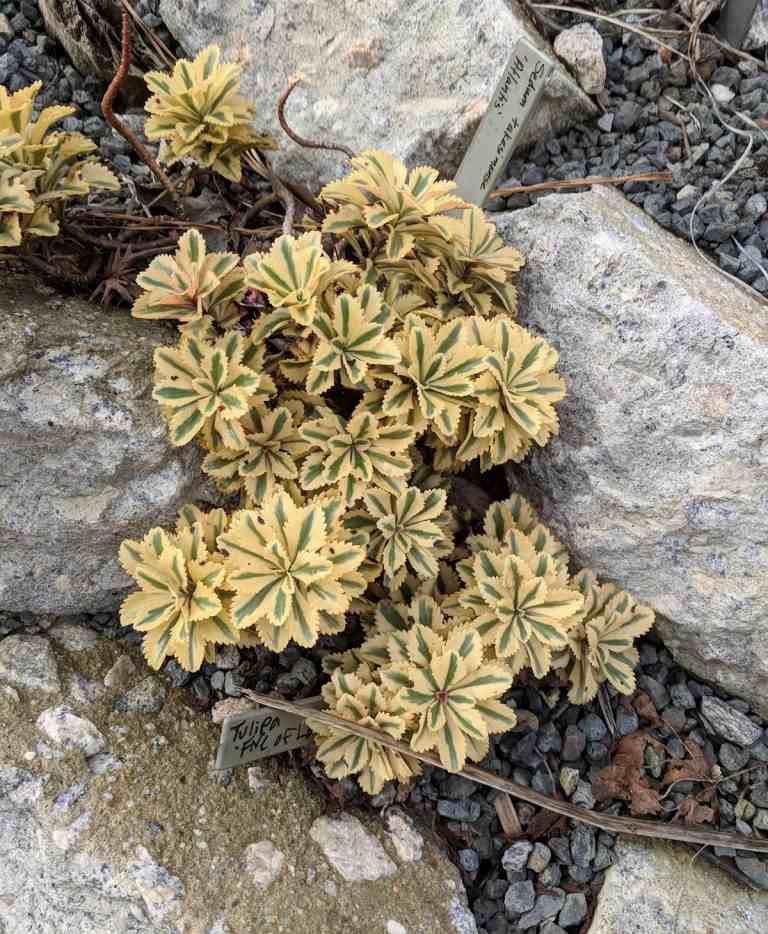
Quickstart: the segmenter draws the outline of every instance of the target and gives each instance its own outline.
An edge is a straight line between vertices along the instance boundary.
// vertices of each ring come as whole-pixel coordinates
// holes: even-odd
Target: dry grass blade
[[[511,797],[507,794],[500,794],[495,801],[495,809],[503,830],[508,839],[514,839],[519,838],[524,833],[518,817],[517,812]]]
[[[556,190],[600,184],[607,184],[618,185],[633,181],[644,182],[668,182],[672,180],[672,174],[667,172],[648,172],[622,176],[589,176],[576,179],[556,180],[525,186],[517,186],[497,189],[491,193],[489,197],[506,197],[514,194]]]
[[[691,828],[656,821],[617,817],[585,809],[557,800],[473,766],[467,766],[457,774],[550,811],[607,831],[657,839],[664,839],[709,846],[717,846],[768,854],[768,839],[747,838],[739,834]],[[303,719],[309,718],[380,744],[408,756],[442,769],[442,763],[437,755],[414,752],[409,745],[393,739],[385,733],[365,727],[322,711],[311,711],[284,700],[244,689],[243,694],[255,703],[293,714]]]

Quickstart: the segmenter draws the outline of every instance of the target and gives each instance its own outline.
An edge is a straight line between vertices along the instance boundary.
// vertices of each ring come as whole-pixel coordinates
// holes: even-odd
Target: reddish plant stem
[[[306,148],[319,149],[331,151],[339,151],[345,153],[350,160],[356,155],[351,149],[342,144],[337,144],[320,141],[313,141],[302,137],[288,125],[285,115],[285,106],[289,97],[295,88],[300,82],[301,78],[296,78],[290,83],[279,99],[277,106],[277,114],[280,124],[286,135],[301,147]]]
[[[130,32],[130,20],[129,13],[124,9],[122,15],[122,40],[121,59],[116,72],[102,99],[102,111],[105,119],[119,134],[125,138],[170,194],[178,209],[182,206],[179,195],[172,183],[157,161],[132,130],[128,127],[114,114],[113,107],[114,101],[127,76],[131,59]]]

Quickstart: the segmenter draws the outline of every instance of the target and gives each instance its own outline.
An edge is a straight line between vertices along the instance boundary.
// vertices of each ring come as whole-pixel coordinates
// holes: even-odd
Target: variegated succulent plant
[[[263,644],[274,651],[282,651],[291,639],[303,646],[312,646],[321,633],[338,631],[338,618],[346,613],[353,598],[365,590],[366,580],[358,571],[365,556],[365,548],[353,541],[337,518],[341,505],[337,500],[313,501],[299,507],[286,492],[280,492],[265,499],[261,508],[235,513],[229,531],[219,537],[219,546],[227,555],[228,582],[235,591],[231,612],[234,625],[239,629],[251,628]]]
[[[584,570],[575,576],[573,584],[583,596],[584,603],[568,633],[568,647],[553,659],[553,665],[564,669],[570,683],[569,699],[572,703],[585,704],[594,698],[601,683],[607,681],[621,694],[632,694],[636,688],[634,670],[638,661],[638,654],[633,642],[652,628],[654,621],[653,611],[613,584],[600,584],[591,570]]]
[[[322,762],[329,777],[338,779],[355,774],[362,789],[372,795],[379,793],[386,782],[393,780],[406,784],[421,771],[418,761],[382,745],[351,734],[344,730],[308,719],[308,725],[318,737],[317,758]],[[411,719],[395,693],[370,680],[365,680],[362,666],[356,673],[346,674],[340,669],[335,672],[330,683],[323,688],[323,698],[330,712],[358,725],[378,730],[395,739],[401,739],[409,729]]]
[[[173,164],[187,157],[237,183],[241,178],[241,154],[250,148],[275,149],[277,144],[270,136],[257,133],[252,126],[255,116],[254,108],[239,94],[241,67],[237,64],[221,62],[221,50],[214,44],[203,50],[193,61],[182,59],[177,61],[171,73],[152,71],[144,75],[151,96],[145,106],[150,116],[145,125],[147,139],[161,141],[159,157],[162,162]]]
[[[159,669],[167,657],[174,656],[184,668],[195,672],[205,660],[213,661],[216,644],[234,644],[239,640],[229,612],[230,595],[227,586],[223,555],[217,551],[215,541],[227,525],[226,517],[218,510],[206,515],[192,507],[184,507],[175,533],[169,533],[159,528],[151,529],[141,541],[125,540],[120,547],[120,562],[127,573],[136,581],[140,589],[126,597],[120,611],[121,622],[144,634],[143,652],[151,667]]]
[[[329,213],[297,236],[281,235],[270,248],[241,260],[234,254],[209,252],[196,230],[183,235],[175,255],[158,257],[138,280],[143,291],[132,312],[139,318],[176,320],[181,332],[179,344],[157,350],[155,398],[162,404],[176,446],[197,439],[206,452],[204,467],[224,495],[239,494],[242,508],[232,514],[184,509],[175,534],[153,530],[143,542],[125,542],[122,559],[143,590],[126,601],[123,619],[148,632],[146,652],[154,665],[171,653],[188,667],[208,657],[221,619],[230,641],[282,651],[291,641],[306,647],[344,630],[351,616],[363,623],[363,643],[323,658],[325,704],[342,720],[378,731],[417,753],[435,752],[450,772],[486,757],[491,734],[513,728],[517,715],[503,696],[523,667],[540,678],[555,670],[571,682],[571,700],[587,702],[605,680],[624,693],[633,689],[634,639],[652,625],[653,613],[613,586],[600,586],[589,571],[571,578],[568,553],[520,495],[490,505],[480,530],[471,514],[448,505],[453,473],[475,460],[482,471],[524,457],[534,444],[543,446],[559,428],[555,406],[565,395],[554,348],[513,321],[517,299],[513,276],[523,262],[478,208],[463,203],[429,167],[412,169],[373,149],[352,160],[352,173],[320,194]],[[210,164],[238,178],[244,111],[236,99],[237,72],[208,50],[165,81],[165,116],[156,118],[156,131],[181,116],[165,154],[175,158],[203,146]],[[392,779],[407,783],[420,770],[416,758],[336,726],[310,720],[318,738],[317,755],[333,779],[353,775],[371,795]],[[235,116],[218,121],[218,95]],[[0,133],[0,145],[15,145],[13,135]]]
[[[132,307],[132,316],[141,319],[172,319],[184,323],[200,321],[205,314],[223,328],[231,327],[238,322],[241,316],[237,303],[245,293],[245,276],[237,255],[230,253],[208,253],[205,241],[197,230],[191,229],[180,238],[175,256],[165,255],[156,257],[145,271],[138,276],[136,281],[143,291]]]
[[[118,179],[107,167],[91,156],[98,148],[93,142],[80,134],[50,131],[53,125],[76,112],[75,107],[59,106],[44,108],[35,118],[34,101],[42,86],[40,81],[12,93],[0,84],[0,248],[17,248],[27,237],[53,237],[59,233],[59,212],[64,202],[77,197],[85,197],[94,189],[118,191],[120,185]]]

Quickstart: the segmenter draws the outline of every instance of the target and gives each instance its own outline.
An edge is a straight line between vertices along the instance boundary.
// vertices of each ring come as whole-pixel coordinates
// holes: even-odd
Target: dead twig
[[[121,60],[117,70],[102,100],[102,110],[104,117],[110,125],[128,141],[139,156],[156,176],[171,196],[177,208],[181,210],[181,198],[168,177],[159,165],[157,161],[133,132],[115,116],[113,109],[113,103],[128,74],[131,58],[130,35],[130,17],[128,12],[125,8],[122,13],[122,41]]]
[[[164,65],[172,69],[177,60],[175,56],[151,29],[146,25],[128,0],[122,0],[123,7],[128,11],[137,27],[141,30],[152,45],[157,53],[157,64],[161,66]]]
[[[332,151],[339,151],[345,153],[349,159],[354,158],[355,153],[343,144],[336,144],[328,142],[308,140],[297,133],[289,126],[285,117],[285,106],[289,97],[297,85],[301,82],[301,78],[297,77],[291,81],[279,100],[277,106],[277,114],[281,127],[289,138],[303,148],[318,149]]]
[[[760,839],[735,833],[685,827],[663,822],[615,816],[575,806],[540,793],[529,787],[517,784],[472,765],[468,765],[457,774],[481,784],[511,795],[549,811],[606,831],[656,839],[665,839],[707,846],[711,845],[768,854],[768,839]],[[442,768],[440,757],[431,753],[416,752],[407,744],[393,738],[387,734],[338,717],[325,711],[311,710],[287,701],[245,689],[243,693],[254,703],[293,714],[303,719],[310,718],[318,722],[393,749],[405,756]]]
[[[527,193],[587,186],[597,184],[620,185],[631,181],[644,182],[668,182],[672,180],[672,174],[665,172],[650,172],[619,176],[589,176],[578,179],[556,180],[525,186],[517,186],[497,189],[491,193],[490,198],[507,197],[514,194]]]

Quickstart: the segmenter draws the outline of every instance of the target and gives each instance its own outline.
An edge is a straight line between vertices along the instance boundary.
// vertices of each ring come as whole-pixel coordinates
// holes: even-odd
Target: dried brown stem
[[[345,153],[349,159],[354,158],[355,153],[344,145],[321,141],[313,141],[302,137],[288,125],[285,115],[285,106],[290,95],[302,79],[296,78],[290,82],[287,88],[280,97],[277,106],[277,114],[281,127],[289,138],[303,148],[318,149],[330,151],[337,151]]]
[[[507,197],[514,194],[527,193],[587,186],[597,184],[620,185],[631,181],[646,182],[668,182],[672,180],[672,174],[665,172],[651,172],[620,176],[589,176],[578,179],[556,180],[525,186],[517,186],[497,189],[488,197]]]
[[[121,59],[117,70],[102,100],[102,112],[108,123],[129,142],[137,154],[146,164],[170,194],[177,208],[181,210],[181,201],[178,193],[168,177],[157,161],[133,132],[114,114],[113,107],[114,101],[126,78],[129,70],[131,57],[130,34],[130,17],[127,10],[123,8],[122,17],[122,40]]]
[[[656,839],[665,839],[707,846],[717,846],[768,854],[768,840],[744,836],[740,834],[685,827],[669,823],[615,816],[579,807],[544,795],[527,786],[520,785],[471,765],[456,774],[508,794],[552,812],[606,831]],[[255,703],[293,714],[303,719],[310,718],[320,723],[339,729],[397,751],[403,755],[442,768],[440,757],[430,753],[415,752],[409,745],[393,738],[387,734],[338,717],[325,711],[312,710],[278,698],[256,693],[247,689],[242,692]]]

